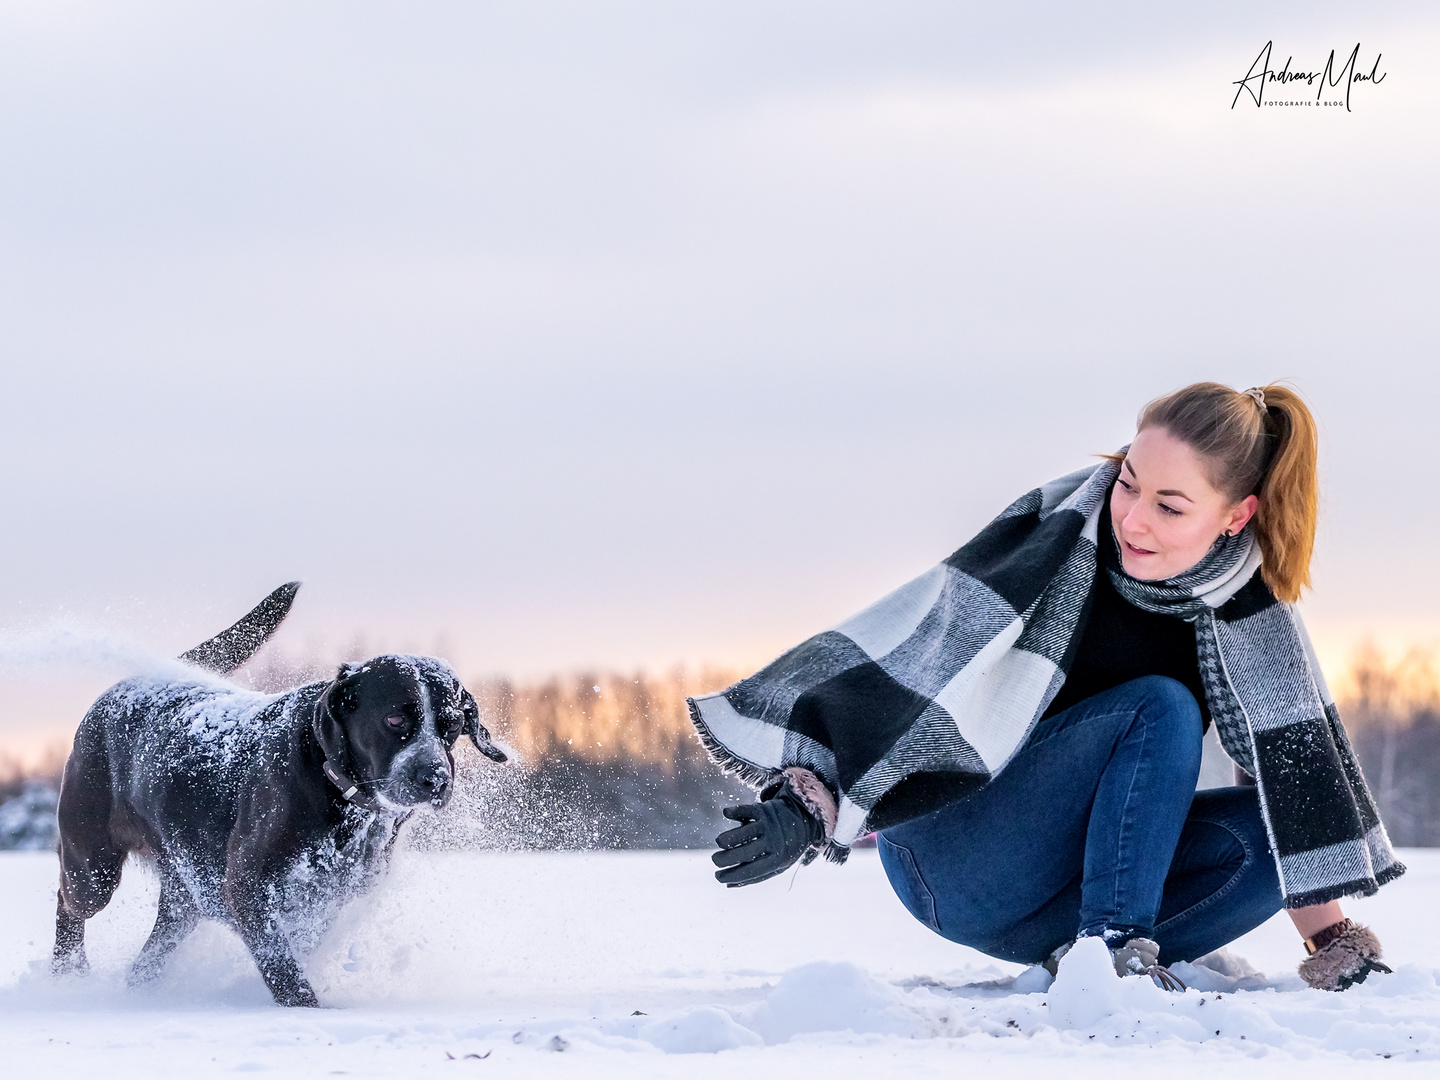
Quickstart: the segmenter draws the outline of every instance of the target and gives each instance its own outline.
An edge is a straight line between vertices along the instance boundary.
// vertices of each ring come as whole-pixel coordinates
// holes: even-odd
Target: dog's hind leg
[[[64,772],[58,815],[60,867],[61,871],[57,902],[56,935],[51,967],[55,974],[82,973],[89,969],[83,945],[85,921],[107,905],[120,881],[122,868],[128,853],[110,834],[112,802],[104,757],[83,725]]]
[[[52,971],[56,974],[82,973],[89,969],[84,950],[85,921],[106,906],[119,882],[126,852],[104,849],[89,853],[93,856],[82,863],[74,859],[67,859],[63,849],[61,879],[57,900],[55,945],[52,956]]]
[[[85,974],[88,970],[88,961],[84,949],[85,919],[68,911],[62,894],[57,899],[56,931],[52,962],[53,974]]]
[[[171,870],[161,867],[161,888],[156,920],[149,936],[128,973],[127,984],[133,988],[152,981],[161,971],[172,952],[194,929],[199,919],[199,912],[189,891]]]

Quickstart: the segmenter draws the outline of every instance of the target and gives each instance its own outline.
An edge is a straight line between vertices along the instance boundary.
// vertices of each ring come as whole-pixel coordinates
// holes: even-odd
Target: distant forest
[[[1440,846],[1440,684],[1436,671],[1436,656],[1432,650],[1414,650],[1393,664],[1373,650],[1362,650],[1351,667],[1349,682],[1353,690],[1338,706],[1368,782],[1377,799],[1392,842],[1400,846]]]
[[[752,798],[751,790],[721,773],[701,749],[688,719],[684,697],[725,687],[743,674],[735,670],[677,668],[665,673],[583,673],[528,682],[495,679],[472,682],[486,724],[517,756],[510,765],[496,766],[463,746],[457,755],[462,778],[453,805],[444,813],[419,819],[411,841],[426,848],[583,849],[707,847],[724,824],[720,808]],[[1440,846],[1440,688],[1434,653],[1418,650],[1391,662],[1372,649],[1358,654],[1344,683],[1352,689],[1339,704],[1346,726],[1395,844],[1402,846]],[[331,673],[332,664],[290,663],[274,655],[244,675],[257,689],[276,690]],[[35,807],[47,805],[33,796],[36,786],[58,786],[59,756],[37,772],[0,763],[0,803],[19,794],[29,782]]]
[[[525,684],[496,681],[473,688],[497,732],[526,756],[526,768],[500,773],[472,754],[465,763],[474,774],[466,789],[472,812],[451,818],[457,831],[448,842],[510,847],[707,847],[722,824],[720,808],[751,796],[749,789],[718,772],[696,741],[683,698],[723,687],[739,678],[739,671],[675,671],[663,676],[582,676]],[[1433,653],[1417,650],[1392,663],[1371,648],[1359,652],[1345,681],[1352,689],[1338,706],[1394,843],[1401,846],[1440,846],[1440,686]],[[444,822],[437,818],[432,843],[446,843]]]
[[[725,824],[722,807],[753,799],[753,791],[721,773],[697,741],[684,698],[722,688],[740,677],[736,671],[675,669],[665,674],[583,674],[528,683],[493,680],[472,685],[486,725],[521,759],[513,766],[496,766],[470,751],[459,756],[462,779],[457,795],[460,811],[424,819],[416,830],[415,842],[436,847],[528,849],[688,848],[709,846]]]

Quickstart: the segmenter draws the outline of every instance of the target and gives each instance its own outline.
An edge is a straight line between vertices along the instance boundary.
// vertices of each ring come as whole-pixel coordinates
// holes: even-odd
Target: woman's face
[[[1259,502],[1253,494],[1236,503],[1210,485],[1201,458],[1189,445],[1174,438],[1164,428],[1150,427],[1136,435],[1120,470],[1111,498],[1112,524],[1126,573],[1140,580],[1160,580],[1174,577],[1198,563],[1224,531],[1238,532],[1251,519]]]

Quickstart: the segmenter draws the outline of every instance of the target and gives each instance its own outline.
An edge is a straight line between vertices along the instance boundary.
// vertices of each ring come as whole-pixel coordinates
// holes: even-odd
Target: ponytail
[[[1302,589],[1311,585],[1310,566],[1318,514],[1317,466],[1318,443],[1316,422],[1303,400],[1290,389],[1278,385],[1264,388],[1267,433],[1275,442],[1271,461],[1256,493],[1259,500],[1254,529],[1262,554],[1262,576],[1278,598],[1292,603],[1298,600]]]
[[[1293,604],[1310,584],[1310,566],[1318,513],[1317,428],[1309,409],[1297,393],[1281,384],[1240,392],[1216,383],[1198,383],[1151,402],[1141,413],[1137,432],[1153,426],[1163,428],[1173,437],[1192,447],[1208,465],[1212,486],[1236,502],[1255,493],[1259,506],[1250,526],[1262,553],[1261,575],[1278,599]]]

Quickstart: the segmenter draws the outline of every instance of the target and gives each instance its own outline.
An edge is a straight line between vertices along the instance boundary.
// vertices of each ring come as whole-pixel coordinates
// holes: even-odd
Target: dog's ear
[[[346,743],[342,724],[344,718],[355,710],[358,705],[358,699],[353,680],[360,669],[342,663],[335,679],[325,688],[316,704],[314,723],[314,732],[324,754],[329,759],[342,763],[346,761]]]
[[[461,687],[461,700],[463,719],[462,734],[468,735],[479,752],[493,761],[502,763],[508,760],[507,755],[492,743],[489,732],[479,721],[478,705],[470,692]]]

